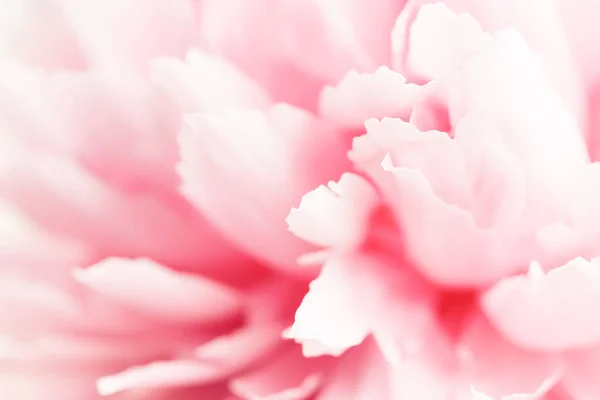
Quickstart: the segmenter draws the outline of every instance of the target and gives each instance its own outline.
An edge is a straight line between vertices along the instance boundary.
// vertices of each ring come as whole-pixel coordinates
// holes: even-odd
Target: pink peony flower
[[[595,311],[600,305],[600,213],[595,209],[600,197],[599,137],[600,59],[593,50],[600,37],[596,22],[600,7],[586,0],[430,0],[13,0],[0,5],[0,272],[0,398],[19,400],[169,399],[246,400],[595,400],[600,398],[600,321]]]

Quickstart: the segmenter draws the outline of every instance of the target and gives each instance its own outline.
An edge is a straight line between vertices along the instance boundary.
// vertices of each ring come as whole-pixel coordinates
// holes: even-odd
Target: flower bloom
[[[599,112],[600,56],[593,52],[600,40],[596,21],[600,8],[587,0],[309,0],[18,0],[0,7],[0,398],[20,400],[168,399],[253,400],[594,400],[600,398],[600,316],[600,219]]]

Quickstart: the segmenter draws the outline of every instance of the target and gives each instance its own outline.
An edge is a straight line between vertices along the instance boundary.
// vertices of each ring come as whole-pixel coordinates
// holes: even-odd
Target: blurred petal
[[[201,35],[206,40],[208,48],[241,66],[250,76],[263,84],[277,101],[283,101],[298,106],[314,109],[318,94],[323,83],[336,83],[349,69],[357,69],[361,72],[373,72],[377,66],[386,64],[389,59],[389,32],[396,16],[402,8],[404,1],[385,0],[374,3],[367,0],[300,1],[296,0],[282,2],[275,0],[203,0],[199,14]]]
[[[74,275],[80,282],[114,301],[148,316],[167,322],[186,323],[204,323],[229,318],[239,313],[241,305],[239,295],[225,286],[200,276],[178,273],[147,259],[135,259],[137,260],[111,258],[88,268],[77,270]]]
[[[241,111],[222,114],[197,114],[188,116],[181,140],[182,163],[179,170],[183,180],[182,190],[195,205],[224,233],[247,252],[269,262],[274,266],[292,271],[296,268],[296,258],[309,251],[310,247],[287,231],[285,219],[289,211],[306,191],[336,176],[345,168],[344,142],[307,112],[280,103],[266,112],[256,111]]]
[[[242,399],[247,400],[261,399],[266,400],[301,400],[308,399],[317,389],[321,381],[321,374],[323,367],[327,364],[327,360],[304,359],[299,346],[294,346],[287,351],[277,355],[262,367],[255,368],[248,373],[231,380],[229,385],[233,393]]]
[[[597,378],[597,372],[600,368],[600,346],[596,343],[592,347],[580,350],[568,352],[566,356],[567,364],[566,374],[563,380],[563,385],[564,389],[572,398],[580,400],[592,400],[600,397],[600,382]]]
[[[175,360],[171,361],[159,361],[139,367],[134,367],[118,374],[103,377],[97,381],[98,390],[102,395],[106,396],[128,390],[150,388],[154,389],[170,387],[191,386],[202,380],[207,372],[207,366],[201,364],[194,360]]]
[[[527,351],[515,346],[506,340],[480,315],[475,315],[466,328],[458,342],[457,346],[465,392],[471,386],[493,398],[511,400],[524,399],[540,399],[563,375],[563,366],[561,360],[558,356]]]
[[[562,266],[552,270],[545,274],[541,271],[524,276],[505,278],[490,289],[483,298],[483,307],[493,322],[504,335],[517,344],[526,348],[542,351],[559,351],[592,345],[600,340],[600,321],[595,310],[600,306],[600,297],[596,289],[600,282],[600,260],[587,261],[581,258],[577,258]]]
[[[368,400],[374,399],[389,400],[404,398],[419,400],[447,400],[450,393],[444,375],[435,370],[437,366],[435,362],[423,363],[418,357],[395,366],[388,364],[372,341],[368,340],[363,344],[348,351],[330,376],[325,386],[317,396],[317,400],[330,400],[345,399]]]
[[[76,240],[89,248],[95,257],[116,256],[148,256],[177,267],[189,269],[207,268],[215,272],[213,264],[224,265],[224,261],[241,260],[241,256],[223,241],[218,235],[177,192],[179,179],[174,168],[178,158],[176,138],[180,122],[177,111],[157,88],[147,84],[132,84],[97,74],[72,73],[48,74],[26,69],[2,69],[0,102],[1,106],[0,121],[4,134],[0,136],[2,159],[0,170],[3,197],[16,204],[34,221],[56,235]]]
[[[165,58],[153,60],[151,66],[152,78],[167,90],[169,94],[180,106],[185,112],[196,112],[200,111],[215,112],[247,108],[261,108],[269,105],[270,101],[268,96],[259,85],[244,74],[236,65],[218,57],[198,50],[192,50],[187,53],[184,63],[176,58]]]

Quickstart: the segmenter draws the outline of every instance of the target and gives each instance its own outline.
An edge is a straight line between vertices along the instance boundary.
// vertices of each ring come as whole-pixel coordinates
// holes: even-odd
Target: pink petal
[[[286,220],[291,232],[303,239],[318,246],[327,247],[335,247],[343,249],[352,249],[361,244],[366,237],[370,217],[379,202],[378,195],[367,181],[357,175],[345,173],[338,182],[331,182],[326,186],[321,186],[303,196],[298,208],[293,208]]]
[[[309,2],[295,0],[283,2],[268,0],[204,0],[200,12],[200,30],[210,49],[220,55],[232,60],[265,86],[277,101],[282,101],[312,109],[323,83],[335,83],[350,69],[357,69],[361,72],[372,72],[379,65],[386,64],[389,59],[389,32],[395,18],[405,1],[386,0],[375,3],[365,0]]]
[[[122,335],[138,334],[156,330],[155,324],[132,311],[108,301],[103,297],[78,285],[74,282],[63,279],[53,282],[36,280],[24,278],[11,278],[7,276],[0,280],[0,302],[6,306],[0,316],[0,325],[3,331],[19,337],[33,337],[53,333],[59,335],[63,334]]]
[[[483,168],[475,163],[473,171],[469,170],[458,139],[453,141],[445,133],[434,131],[420,132],[411,125],[400,120],[385,119],[380,122],[373,120],[367,122],[368,135],[355,139],[354,148],[350,156],[354,162],[368,173],[380,186],[402,228],[407,245],[407,251],[420,270],[431,279],[451,285],[479,285],[491,282],[501,276],[522,267],[521,260],[527,257],[521,248],[528,249],[519,242],[520,234],[507,235],[480,227],[477,223],[485,221],[476,213],[479,206],[484,213],[496,208],[503,209],[520,217],[518,205],[491,204],[492,198],[483,191],[479,193],[473,191],[471,182],[485,181],[491,177],[472,179],[468,173],[480,173]],[[495,185],[499,184],[503,168],[512,166],[507,160],[499,158],[500,175],[487,166],[483,171],[496,173]],[[472,196],[486,194],[479,199]],[[509,176],[509,183],[516,181]],[[507,193],[500,193],[499,200]],[[519,250],[506,251],[512,247]],[[512,184],[503,187],[513,188]],[[520,199],[517,190],[516,200]],[[389,155],[384,159],[385,151]],[[474,216],[470,210],[476,211]]]
[[[565,32],[579,71],[587,88],[589,88],[598,83],[599,76],[598,73],[600,66],[600,57],[594,52],[590,52],[589,49],[597,47],[600,43],[600,34],[597,28],[596,21],[593,17],[599,12],[599,4],[593,1],[587,0],[580,0],[573,2],[565,0],[561,0],[557,2],[557,6],[560,16],[563,21]]]
[[[494,399],[472,388],[471,391],[471,400],[494,400]]]
[[[445,132],[433,131],[421,132],[411,124],[399,119],[385,118],[379,121],[372,118],[365,123],[367,134],[356,139],[350,157],[360,168],[363,164],[373,162],[372,166],[366,165],[365,170],[370,174],[381,174],[381,164],[387,157],[392,163],[420,171],[427,178],[436,194],[449,203],[467,208],[471,203],[471,198],[468,175],[464,167],[464,162],[461,150],[451,138]],[[368,154],[367,147],[371,147]]]
[[[528,189],[528,178],[525,167],[518,157],[510,152],[497,125],[483,116],[473,113],[462,119],[456,127],[455,132],[455,143],[460,147],[464,162],[464,167],[469,177],[472,195],[475,200],[470,207],[479,227],[503,230],[518,230],[527,232],[530,228],[523,218],[526,213]]]
[[[269,105],[271,101],[261,87],[247,76],[236,65],[214,55],[197,50],[190,50],[187,54],[184,62],[174,58],[153,59],[151,66],[152,76],[154,80],[164,87],[185,112],[197,112],[201,111],[214,112],[247,108],[263,108]]]
[[[191,386],[202,380],[210,368],[194,360],[175,360],[171,361],[159,361],[149,364],[137,367],[133,367],[120,373],[103,377],[98,380],[97,387],[100,394],[106,396],[125,391],[135,389],[144,389],[149,388],[156,389],[172,387],[182,387]]]
[[[444,82],[440,81],[433,81],[422,87],[423,92],[413,108],[409,121],[412,124],[418,129],[422,131],[436,130],[449,133],[451,136],[452,128],[450,118],[448,112],[448,98],[447,89]]]
[[[449,389],[443,375],[439,375],[435,368],[436,361],[421,364],[422,360],[412,359],[395,366],[388,364],[372,341],[368,341],[358,347],[349,350],[342,359],[327,381],[324,382],[324,387],[317,396],[317,400],[330,400],[345,399],[368,400],[376,399],[389,400],[404,398],[423,400],[445,400],[449,398]]]
[[[110,399],[121,400],[194,400],[202,399],[219,400],[238,400],[230,395],[230,393],[225,384],[221,383],[213,385],[196,387],[180,387],[158,388],[143,388],[126,391],[109,397]]]
[[[205,382],[211,382],[245,370],[278,351],[282,344],[281,336],[282,328],[278,323],[265,324],[247,326],[224,336],[220,336],[196,348],[195,355],[199,363],[207,367],[207,371],[201,380]]]
[[[391,170],[394,175],[398,191],[404,193],[401,202],[397,203],[396,210],[399,214],[410,254],[421,271],[430,278],[440,283],[456,286],[476,286],[485,285],[505,275],[522,269],[521,259],[526,258],[526,251],[530,251],[526,242],[519,244],[518,237],[504,237],[494,232],[478,228],[471,214],[452,205],[445,203],[435,196],[428,183],[418,171],[398,167]],[[506,251],[509,249],[518,249],[514,252]]]
[[[480,315],[475,315],[466,327],[457,345],[464,391],[468,392],[470,386],[491,397],[505,400],[530,399],[535,400],[545,395],[562,376],[563,366],[559,357],[545,354],[530,352],[519,348],[507,341]]]
[[[0,200],[0,241],[0,258],[5,264],[20,265],[20,273],[36,275],[38,277],[44,276],[51,279],[64,277],[65,266],[86,262],[90,257],[88,251],[82,244],[59,237],[44,229],[29,218],[20,210],[12,204]],[[37,250],[31,253],[32,248]]]
[[[589,164],[571,176],[570,184],[567,188],[567,205],[569,209],[569,217],[568,221],[571,232],[575,237],[573,240],[575,242],[571,251],[571,255],[594,256],[598,254],[599,244],[597,238],[600,237],[600,214],[597,210],[597,205],[600,198],[600,192],[598,184],[600,181],[600,163],[595,162]]]
[[[600,319],[595,311],[600,305],[600,297],[597,293],[596,287],[600,284],[600,275],[598,271],[600,260],[587,261],[581,258],[577,258],[562,266],[552,270],[546,274],[534,267],[530,275],[507,278],[494,285],[485,295],[482,304],[487,314],[500,331],[515,343],[526,348],[543,351],[558,351],[591,345],[600,340]]]
[[[443,3],[455,13],[464,15],[458,19],[474,19],[487,32],[491,33],[501,29],[516,27],[531,49],[542,61],[542,74],[548,77],[554,89],[558,91],[573,115],[584,129],[586,122],[585,97],[584,88],[572,56],[572,50],[568,39],[578,42],[576,54],[583,49],[582,40],[594,35],[579,36],[581,29],[577,29],[576,21],[580,19],[576,17],[585,7],[567,7],[565,2],[557,7],[557,3],[540,0],[531,0],[526,3],[516,0],[447,0]],[[453,18],[436,20],[434,12],[426,11],[417,19],[417,15],[427,7],[432,11],[437,7],[439,17],[446,13],[441,12],[444,6],[438,4],[431,6],[437,0],[410,0],[397,20],[392,36],[394,45],[395,63],[396,68],[404,73],[414,72],[419,76],[419,65],[415,65],[415,71],[408,71],[409,67],[407,62],[413,50],[430,49],[430,45],[437,46],[442,41],[446,41],[449,36],[442,37],[436,36],[435,32],[440,32],[441,24],[443,20],[450,22]],[[468,34],[465,42],[461,41],[459,35],[447,48],[436,51],[427,50],[422,54],[426,57],[443,54],[449,55],[448,48],[459,49],[461,42],[469,47]],[[568,30],[563,29],[563,18],[568,20]],[[441,68],[430,63],[431,68]],[[463,28],[471,24],[462,24]],[[453,29],[454,34],[460,32]],[[432,40],[435,36],[440,40]],[[420,25],[413,28],[413,24]],[[448,65],[443,62],[439,65]]]
[[[344,399],[367,400],[375,399],[388,400],[393,400],[391,385],[389,367],[379,353],[375,345],[371,342],[367,342],[359,347],[349,350],[332,374],[324,384],[324,387],[317,396],[317,400],[331,400]]]
[[[174,169],[177,158],[176,136],[179,124],[177,112],[160,91],[148,85],[128,84],[96,74],[67,74],[47,75],[24,69],[11,69],[9,74],[0,76],[3,96],[0,101],[6,113],[0,122],[6,135],[2,135],[1,185],[4,197],[16,204],[35,222],[59,236],[73,238],[87,246],[96,257],[109,255],[134,256],[145,255],[177,267],[194,269],[210,267],[214,263],[241,259],[176,191],[179,179]]]
[[[364,121],[370,118],[397,117],[408,120],[414,105],[421,94],[422,88],[413,84],[407,84],[405,78],[400,74],[385,67],[381,67],[374,73],[366,73],[360,74],[355,71],[351,71],[335,86],[326,86],[320,95],[320,112],[328,119],[341,126],[352,128],[362,127]]]
[[[43,373],[33,373],[13,372],[0,371],[0,396],[7,399],[30,400],[37,400],[45,398],[50,394],[62,400],[101,400],[102,397],[97,393],[94,387],[95,375],[83,372],[78,374],[66,374],[62,372],[57,372],[47,371]]]
[[[450,112],[453,120],[457,121],[471,113],[481,113],[500,127],[507,147],[532,168],[543,168],[543,174],[548,179],[563,176],[575,167],[587,162],[588,157],[581,133],[574,118],[541,71],[537,60],[517,31],[509,29],[497,33],[483,41],[474,54],[465,60],[450,82]]]
[[[193,4],[185,0],[176,0],[167,4],[160,0],[143,1],[137,0],[110,0],[99,3],[92,0],[75,1],[71,0],[59,0],[67,21],[73,30],[84,57],[94,67],[123,74],[127,67],[132,66],[145,71],[147,61],[152,57],[162,55],[182,56],[193,39]]]
[[[566,374],[562,382],[564,390],[573,398],[579,400],[592,400],[597,399],[600,394],[600,383],[597,378],[600,367],[600,347],[595,343],[593,347],[575,351],[568,352],[566,356],[567,364]]]
[[[18,333],[24,331],[35,331],[42,332],[46,329],[60,325],[66,320],[72,320],[80,317],[79,310],[76,300],[67,293],[59,288],[44,282],[38,282],[21,279],[11,279],[6,277],[0,280],[0,301],[3,306],[3,311],[0,317],[0,325],[3,331]]]
[[[383,260],[368,255],[358,254],[351,254],[339,259],[332,259],[324,265],[319,277],[310,284],[310,289],[296,313],[295,323],[285,335],[303,345],[304,354],[308,356],[327,354],[338,356],[351,347],[360,345],[371,332],[384,345],[393,339],[401,345],[417,340],[422,331],[423,327],[429,323],[427,292],[415,281],[393,269],[392,265]],[[396,338],[399,325],[404,327],[402,333]]]
[[[193,39],[192,3],[186,0],[176,0],[167,5],[160,0],[150,2],[135,0],[118,1],[110,0],[99,3],[92,1],[51,0],[29,1],[20,0],[18,6],[7,7],[11,24],[3,26],[1,47],[6,47],[10,54],[31,63],[48,68],[80,68],[92,66],[115,72],[120,67],[122,73],[129,68],[145,71],[146,63],[149,58],[159,55],[182,55]],[[3,8],[2,15],[7,12]]]
[[[281,103],[265,112],[255,111],[228,112],[223,115],[201,114],[188,116],[186,125],[181,136],[182,163],[179,170],[183,180],[182,190],[195,205],[207,215],[218,228],[247,252],[270,262],[279,268],[296,269],[296,258],[311,248],[287,231],[285,218],[292,207],[305,192],[336,175],[346,167],[343,141],[308,113]]]
[[[83,368],[89,371],[95,371],[99,374],[116,371],[128,365],[165,355],[165,346],[157,345],[156,338],[134,338],[126,337],[109,339],[101,337],[81,337],[64,334],[62,335],[46,335],[31,339],[19,339],[12,337],[0,337],[0,364],[25,365],[42,371],[57,368],[64,368],[68,373],[72,373],[72,369]]]
[[[299,347],[293,346],[292,348],[268,361],[266,365],[252,370],[248,373],[231,380],[229,385],[233,393],[244,400],[253,400],[257,399],[268,400],[303,400],[309,398],[316,390],[321,382],[322,363],[326,365],[326,361],[305,359],[302,355]]]
[[[413,71],[420,77],[426,80],[432,80],[444,78],[456,68],[482,38],[482,31],[478,22],[471,16],[467,14],[456,15],[443,3],[422,5],[410,29],[406,67],[409,71]]]
[[[233,290],[215,282],[197,275],[187,275],[178,273],[147,259],[138,259],[134,260],[111,258],[86,269],[76,271],[75,276],[80,282],[114,301],[133,309],[151,318],[178,323],[207,323],[232,317],[239,313],[241,304],[239,297]]]
[[[59,2],[55,0],[21,0],[17,8],[13,2],[5,1],[0,4],[0,48],[4,54],[11,58],[15,58],[29,63],[47,68],[68,68],[77,69],[87,67],[87,62],[84,58],[71,26],[67,22],[66,16]],[[40,36],[46,40],[39,40]]]

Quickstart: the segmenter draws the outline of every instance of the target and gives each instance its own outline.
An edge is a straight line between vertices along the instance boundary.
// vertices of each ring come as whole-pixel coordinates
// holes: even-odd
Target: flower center
[[[440,292],[436,306],[436,314],[441,327],[445,330],[450,339],[456,340],[461,333],[465,323],[468,318],[475,309],[477,305],[478,292],[472,289],[449,289]]]

